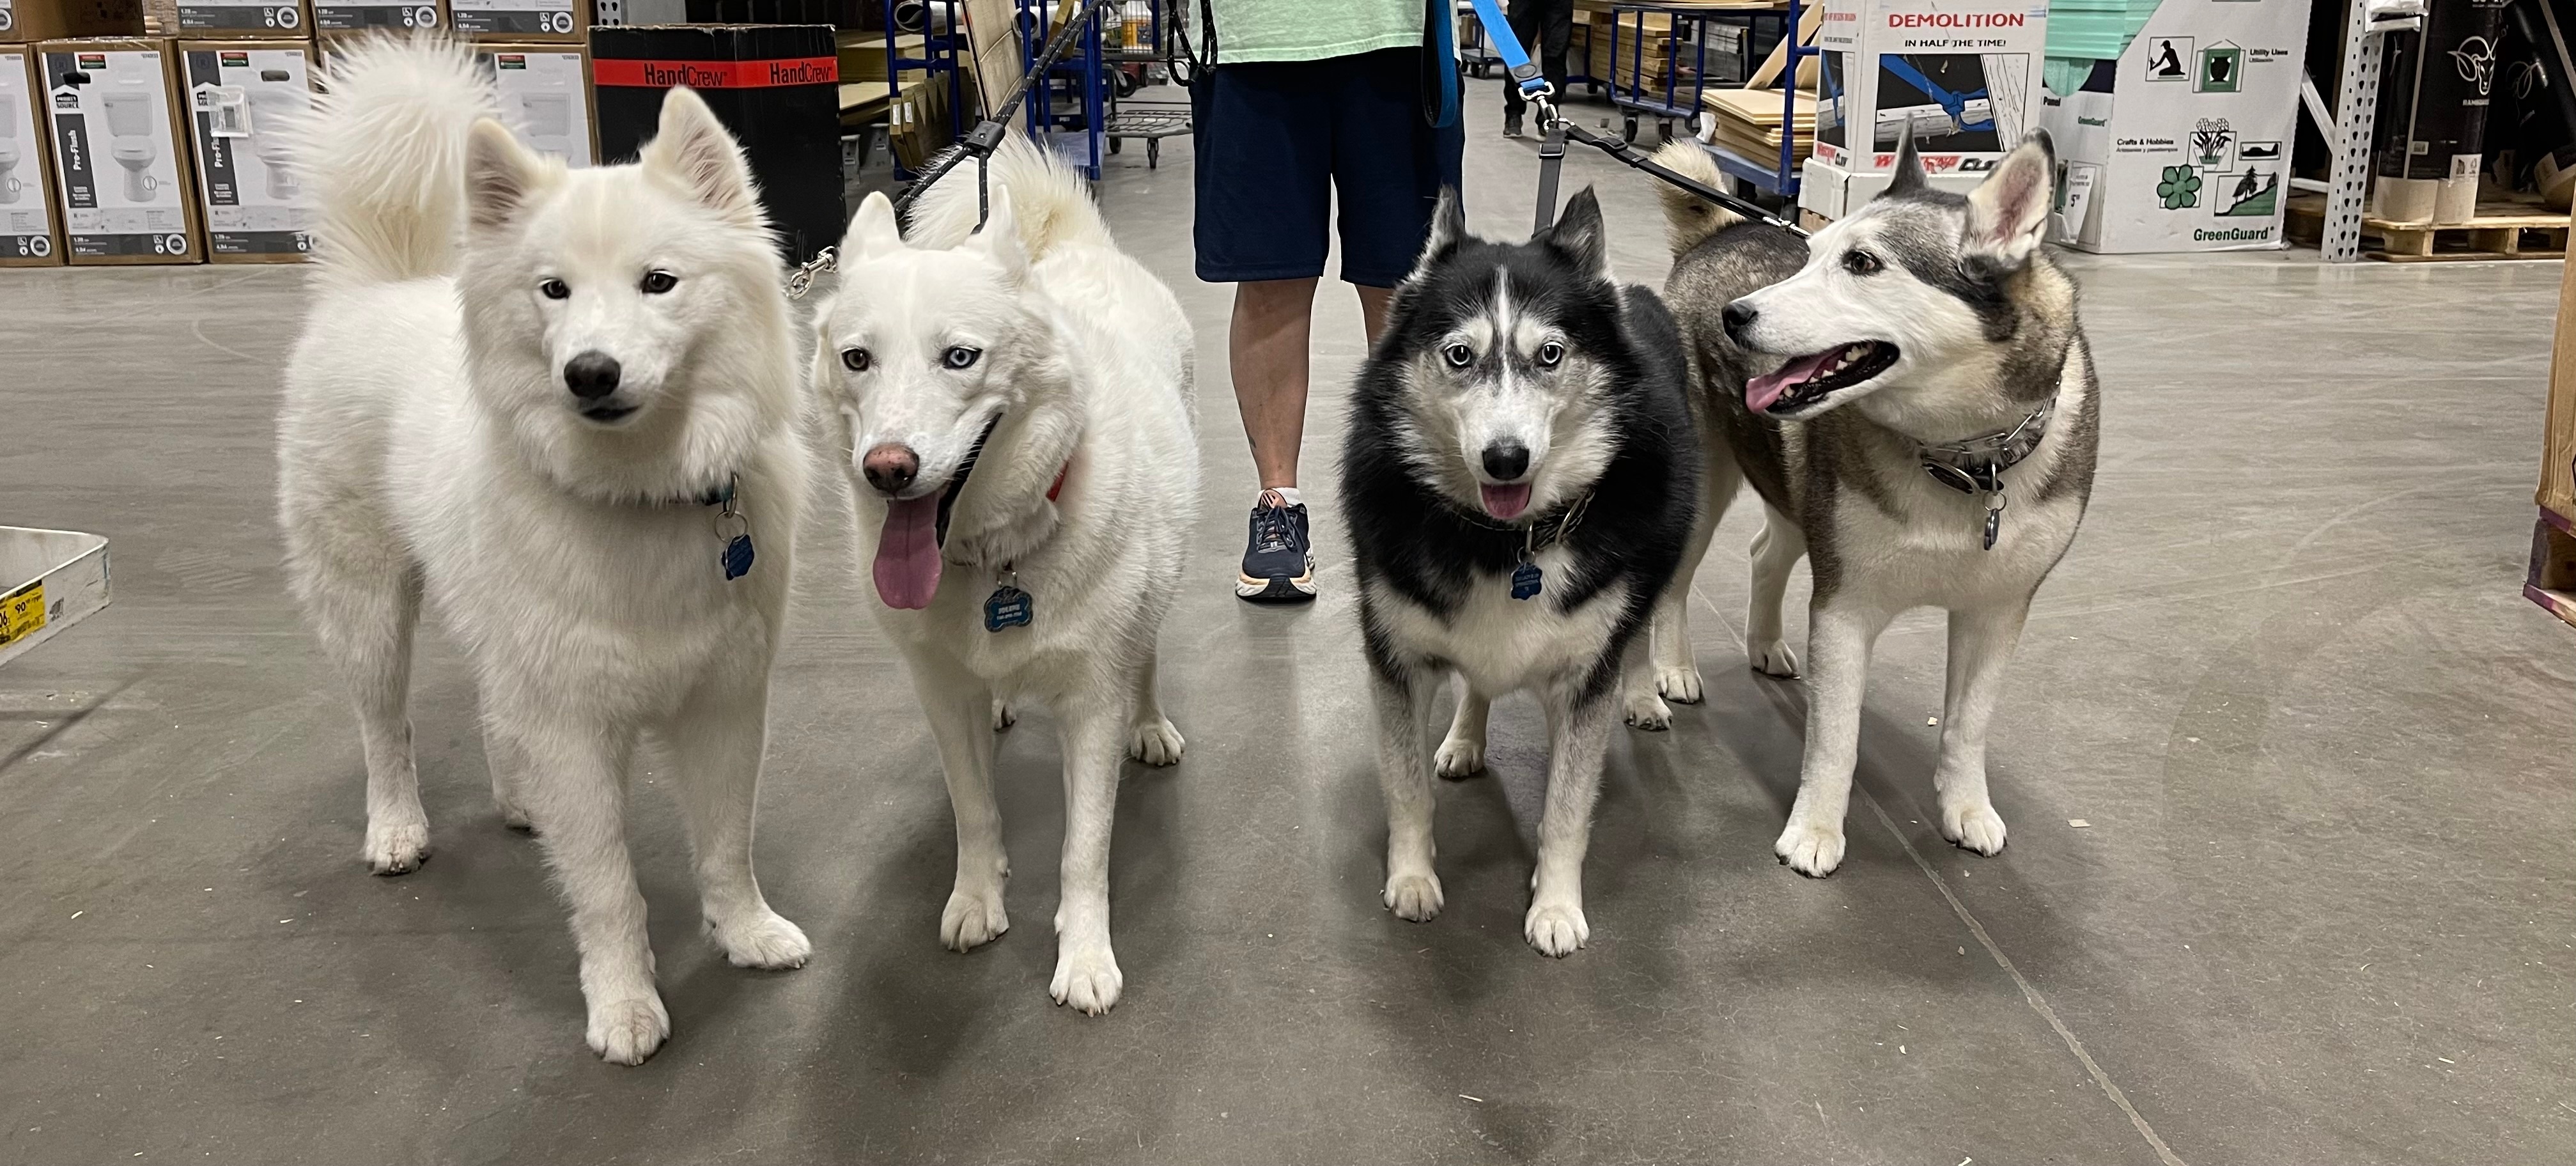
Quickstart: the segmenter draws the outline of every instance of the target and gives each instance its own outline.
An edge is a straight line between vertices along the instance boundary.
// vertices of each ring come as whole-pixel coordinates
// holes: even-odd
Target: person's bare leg
[[[1262,489],[1295,487],[1308,391],[1309,352],[1313,300],[1317,278],[1238,283],[1229,336],[1229,364],[1240,413]]]
[[[1378,338],[1383,334],[1393,289],[1354,284],[1354,289],[1357,293],[1363,315],[1364,327],[1369,346],[1373,350]]]

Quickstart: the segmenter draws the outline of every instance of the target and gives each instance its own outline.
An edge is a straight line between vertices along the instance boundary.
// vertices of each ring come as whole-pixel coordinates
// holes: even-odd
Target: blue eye
[[[865,348],[852,348],[842,351],[841,356],[842,363],[850,370],[864,372],[871,366],[871,354]]]
[[[982,350],[961,346],[953,346],[946,351],[943,359],[946,367],[953,370],[962,370],[972,367],[980,357]]]

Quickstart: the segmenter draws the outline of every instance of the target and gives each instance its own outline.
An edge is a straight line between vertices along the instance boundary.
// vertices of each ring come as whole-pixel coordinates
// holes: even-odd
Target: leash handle
[[[1537,96],[1548,92],[1550,88],[1539,67],[1531,59],[1503,11],[1498,0],[1471,0],[1475,14],[1487,33],[1488,43],[1502,60],[1511,78],[1526,96]]]

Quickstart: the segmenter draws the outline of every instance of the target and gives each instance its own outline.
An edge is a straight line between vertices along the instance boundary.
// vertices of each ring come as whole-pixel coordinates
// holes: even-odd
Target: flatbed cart
[[[1795,29],[1799,5],[1790,2],[1785,9],[1770,0],[1752,0],[1742,3],[1646,3],[1613,5],[1608,57],[1614,76],[1608,80],[1611,104],[1623,110],[1623,140],[1636,142],[1642,116],[1655,116],[1662,140],[1672,141],[1674,119],[1696,126],[1703,91],[1711,80],[1738,81],[1750,73],[1757,53],[1757,30],[1764,17],[1787,16],[1782,30]],[[1743,26],[1735,49],[1712,60],[1709,28],[1738,24]],[[1662,17],[1666,23],[1662,52],[1649,56],[1649,17]],[[1649,85],[1645,69],[1650,59],[1662,65],[1660,85]],[[1714,78],[1711,64],[1732,65],[1732,77]],[[1624,66],[1626,82],[1616,79]]]
[[[7,526],[0,526],[0,663],[5,663],[109,605],[110,591],[106,537],[80,532]]]
[[[1802,179],[1797,154],[1797,78],[1802,60],[1819,55],[1818,47],[1801,43],[1800,29],[1810,5],[1802,0],[1786,0],[1785,4],[1773,10],[1782,15],[1781,35],[1771,51],[1779,52],[1783,59],[1777,80],[1782,111],[1781,147],[1776,155],[1751,156],[1712,142],[1697,143],[1737,187],[1737,193],[1751,192],[1776,197],[1794,205]],[[1748,35],[1744,47],[1749,58],[1755,51],[1755,41]]]
[[[1177,50],[1176,41],[1191,19],[1190,0],[1121,0],[1116,33],[1110,34],[1103,55],[1113,72],[1104,132],[1108,153],[1119,154],[1123,140],[1137,139],[1146,142],[1149,169],[1158,168],[1160,142],[1163,138],[1188,134],[1193,130],[1191,107],[1186,99],[1176,102],[1131,100],[1132,96],[1152,81],[1157,68],[1167,68]]]

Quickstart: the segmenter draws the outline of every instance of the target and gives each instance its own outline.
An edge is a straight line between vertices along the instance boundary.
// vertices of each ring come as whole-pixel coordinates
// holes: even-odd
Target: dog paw
[[[1444,739],[1435,754],[1435,772],[1440,778],[1456,780],[1472,777],[1484,769],[1483,742],[1455,736]]]
[[[1525,918],[1525,936],[1530,945],[1544,955],[1562,958],[1587,945],[1589,932],[1584,912],[1578,904],[1533,903]]]
[[[2001,851],[2005,846],[2007,830],[2005,825],[1990,804],[1980,804],[1956,808],[1942,807],[1941,831],[1944,837],[1964,849],[1983,855],[1991,856]]]
[[[1630,693],[1626,700],[1626,722],[1629,726],[1646,731],[1663,731],[1670,728],[1672,712],[1670,708],[1661,697],[1651,693]]]
[[[812,949],[809,939],[796,924],[765,908],[722,922],[707,920],[706,932],[736,967],[783,970],[802,967],[810,957]]]
[[[1820,878],[1830,874],[1838,867],[1845,853],[1845,837],[1839,825],[1812,825],[1793,820],[1774,844],[1775,853],[1783,863],[1802,874]]]
[[[1006,701],[996,698],[991,702],[991,728],[996,732],[1007,730],[1016,723],[1016,713]]]
[[[1752,647],[1749,653],[1752,666],[1757,672],[1780,679],[1795,678],[1798,674],[1798,659],[1784,640],[1774,639],[1769,642]]]
[[[1001,888],[998,884],[988,889],[971,889],[961,886],[954,889],[943,911],[940,927],[941,943],[947,948],[961,953],[1000,937],[1009,929]]]
[[[1441,884],[1436,875],[1428,873],[1398,875],[1390,877],[1382,893],[1382,901],[1397,917],[1413,922],[1426,922],[1436,918],[1445,902]]]
[[[1185,741],[1175,726],[1166,718],[1158,717],[1134,726],[1128,754],[1136,760],[1157,767],[1175,764],[1183,757]]]
[[[1109,945],[1101,944],[1079,948],[1069,944],[1061,951],[1050,987],[1050,995],[1057,1004],[1069,1006],[1082,1013],[1095,1016],[1105,1014],[1117,1003],[1123,988],[1123,978]]]
[[[1668,666],[1658,669],[1656,684],[1659,694],[1668,701],[1681,704],[1697,704],[1703,700],[1703,684],[1701,675],[1693,664],[1679,667]]]
[[[385,825],[371,822],[367,828],[363,849],[363,857],[372,873],[379,875],[398,875],[410,873],[424,864],[430,853],[428,826],[424,823]]]
[[[670,1031],[669,1016],[657,994],[648,995],[596,1004],[589,1008],[586,1036],[587,1045],[607,1062],[625,1065],[640,1065],[666,1041]]]

